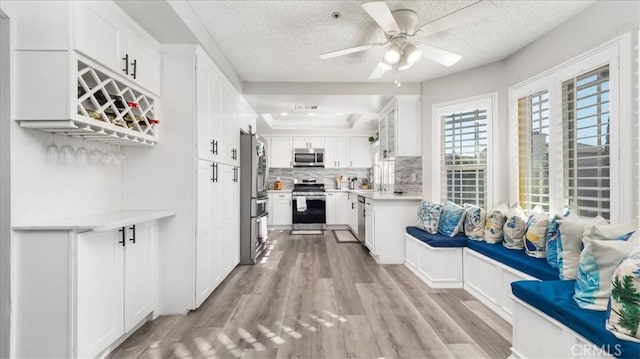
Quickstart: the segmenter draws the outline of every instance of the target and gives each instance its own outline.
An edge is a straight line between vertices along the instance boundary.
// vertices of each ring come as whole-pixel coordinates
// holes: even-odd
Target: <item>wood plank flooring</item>
[[[291,236],[287,231],[274,231],[269,234],[273,244],[268,257],[255,266],[238,266],[201,307],[185,316],[163,316],[152,322],[147,323],[112,353],[111,358],[401,358],[506,358],[510,355],[511,326],[461,289],[431,289],[401,265],[378,265],[359,243],[337,243],[333,231],[323,235]]]

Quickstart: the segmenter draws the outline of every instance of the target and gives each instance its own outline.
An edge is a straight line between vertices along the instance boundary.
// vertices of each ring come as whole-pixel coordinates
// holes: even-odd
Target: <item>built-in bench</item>
[[[579,307],[573,298],[575,281],[568,280],[556,281],[519,281],[511,284],[515,305],[513,332],[512,358],[535,358],[546,357],[550,358],[567,357],[609,358],[612,356],[622,358],[640,358],[640,344],[618,339],[605,328],[607,312],[587,310]]]
[[[462,252],[468,241],[467,237],[462,234],[452,238],[441,234],[430,234],[416,227],[407,227],[405,235],[405,266],[432,288],[463,288],[463,257]]]

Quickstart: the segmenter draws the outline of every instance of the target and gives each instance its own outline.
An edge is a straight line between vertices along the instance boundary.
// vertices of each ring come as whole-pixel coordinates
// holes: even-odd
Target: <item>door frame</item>
[[[10,140],[11,124],[10,91],[11,87],[10,64],[11,55],[10,46],[10,24],[8,16],[0,8],[0,358],[10,358],[11,318],[11,226],[10,207],[11,203],[10,194]]]

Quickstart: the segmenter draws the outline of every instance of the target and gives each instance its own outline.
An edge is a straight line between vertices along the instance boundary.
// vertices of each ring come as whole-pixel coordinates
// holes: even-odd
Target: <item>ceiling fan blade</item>
[[[368,79],[371,80],[377,79],[381,78],[384,74],[386,70],[379,64],[378,63],[376,67],[370,75]]]
[[[369,44],[361,45],[349,48],[334,51],[326,53],[321,54],[320,57],[322,59],[328,59],[345,55],[349,54],[363,51],[367,50],[384,45],[386,43],[371,43]]]
[[[472,22],[472,21],[486,17],[494,13],[496,7],[488,0],[482,0],[465,7],[450,14],[446,15],[420,27],[416,32],[418,32],[423,36],[432,34],[447,30],[452,28]]]
[[[401,31],[396,21],[388,7],[386,3],[382,1],[374,1],[361,4],[362,7],[383,30],[388,34],[399,34]]]
[[[423,57],[427,58],[448,67],[452,66],[460,60],[463,56],[458,55],[442,49],[430,45],[422,44],[417,44],[417,46],[422,52]]]

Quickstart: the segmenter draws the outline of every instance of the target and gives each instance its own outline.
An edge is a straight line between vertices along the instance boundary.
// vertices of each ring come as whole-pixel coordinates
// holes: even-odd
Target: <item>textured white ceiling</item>
[[[243,81],[312,82],[366,82],[369,75],[381,57],[384,50],[378,49],[328,60],[321,60],[318,54],[384,39],[383,32],[359,5],[365,1],[206,1],[188,0],[191,5]],[[426,37],[420,40],[462,55],[462,60],[450,69],[423,58],[410,69],[399,73],[399,79],[404,82],[420,82],[503,59],[589,6],[594,1],[564,0],[493,0],[496,7],[494,15],[460,27]],[[417,12],[420,25],[429,22],[474,2],[430,0],[426,1],[387,1],[390,10],[411,9]],[[394,82],[393,72],[388,72],[379,82]],[[342,17],[337,21],[330,16],[335,11],[342,12]]]

